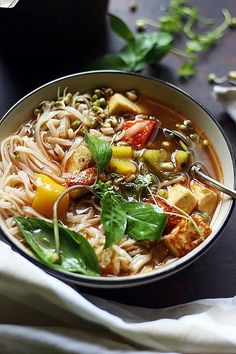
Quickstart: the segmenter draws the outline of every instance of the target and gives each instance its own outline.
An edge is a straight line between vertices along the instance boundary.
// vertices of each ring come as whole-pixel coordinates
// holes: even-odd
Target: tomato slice
[[[137,150],[140,150],[144,148],[148,143],[154,131],[154,130],[157,126],[157,121],[153,120],[149,120],[137,119],[139,120],[127,121],[124,124],[124,126],[125,134],[122,140]]]

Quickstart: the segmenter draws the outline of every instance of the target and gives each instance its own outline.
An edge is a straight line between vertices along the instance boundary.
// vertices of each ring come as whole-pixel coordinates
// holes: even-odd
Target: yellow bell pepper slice
[[[131,146],[113,146],[112,149],[112,158],[124,159],[128,159],[133,157],[133,151]]]
[[[112,158],[109,165],[110,167],[113,171],[123,175],[127,175],[132,174],[136,172],[136,167],[132,160],[127,159],[113,158]]]
[[[33,201],[32,206],[37,212],[48,218],[52,218],[53,214],[53,206],[55,202],[60,195],[66,188],[66,187],[59,184],[46,175],[42,174],[36,174],[36,178],[35,181],[37,189],[36,192],[35,197]],[[67,193],[62,199],[58,205],[58,215],[59,219],[63,219],[66,217],[66,213],[68,209],[69,201],[69,196]]]

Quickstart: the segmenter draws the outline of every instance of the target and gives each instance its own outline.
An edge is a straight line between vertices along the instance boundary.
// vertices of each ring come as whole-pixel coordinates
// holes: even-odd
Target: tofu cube
[[[188,214],[190,214],[196,206],[197,204],[197,200],[193,193],[187,188],[180,184],[175,184],[168,189],[168,195],[167,202],[171,205],[176,206],[184,211]]]
[[[191,189],[195,196],[197,200],[197,209],[200,211],[205,212],[210,216],[212,216],[216,208],[218,200],[218,196],[216,192],[215,192],[211,189],[198,182],[193,180],[190,184]]]
[[[80,145],[73,153],[69,159],[68,159],[65,170],[67,172],[72,174],[76,172],[79,172],[89,167],[92,161],[93,160],[92,155],[89,149],[86,145]]]
[[[131,113],[140,113],[140,109],[138,105],[131,101],[127,98],[121,94],[117,93],[115,93],[110,99],[108,103],[108,111],[109,115],[121,115],[128,112]]]

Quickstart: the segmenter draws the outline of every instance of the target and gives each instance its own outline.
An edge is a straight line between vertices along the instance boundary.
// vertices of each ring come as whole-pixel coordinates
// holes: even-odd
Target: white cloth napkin
[[[222,104],[223,107],[226,111],[232,118],[236,123],[236,87],[225,87],[216,85],[216,86],[213,87],[213,96],[218,102]]]
[[[5,8],[11,8],[15,6],[18,2],[20,0],[0,0],[0,7]]]
[[[183,305],[165,309],[151,309],[128,306],[79,293],[72,287],[49,275],[15,252],[7,245],[0,240],[0,316],[1,320],[0,331],[0,354],[19,353],[49,354],[58,353],[102,354],[139,353],[147,354],[152,353],[236,353],[236,298],[202,300]]]

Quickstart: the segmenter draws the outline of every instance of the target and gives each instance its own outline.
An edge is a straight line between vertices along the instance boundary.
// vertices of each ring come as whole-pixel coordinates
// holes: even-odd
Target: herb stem
[[[214,31],[220,34],[226,29],[227,29],[231,22],[232,18],[230,13],[229,10],[224,8],[223,10],[222,8],[222,12],[224,17],[224,22],[216,28],[215,29]]]
[[[175,55],[185,57],[189,59],[189,58],[194,59],[195,57],[196,56],[189,54],[191,53],[187,53],[186,51],[181,50],[177,48],[173,48],[170,50],[170,54],[171,53]]]
[[[155,28],[156,28],[160,29],[161,27],[157,22],[157,21],[144,17],[140,19],[143,20],[146,24]]]
[[[191,222],[202,240],[204,240],[204,237],[202,235],[198,226],[192,217],[186,213],[186,212],[174,205],[168,204],[180,212],[181,214],[176,213],[172,212],[166,212],[164,211],[165,214],[173,215],[181,217]],[[155,205],[158,206],[159,206],[155,199],[155,198],[152,192],[148,186],[148,188],[149,192],[153,200]],[[162,196],[157,196],[161,199],[166,202],[166,199],[161,197]]]
[[[184,26],[183,29],[184,34],[190,39],[193,39],[195,37],[195,33],[192,32],[191,29],[196,21],[195,18],[191,17],[190,17]]]
[[[97,179],[94,184],[92,186],[76,185],[66,188],[60,195],[56,200],[53,206],[53,219],[54,239],[55,244],[56,262],[59,263],[60,263],[60,237],[59,232],[58,213],[58,206],[63,197],[68,193],[69,193],[74,190],[82,188],[84,189],[85,188],[90,191],[91,191],[93,186],[94,186],[97,181]]]

